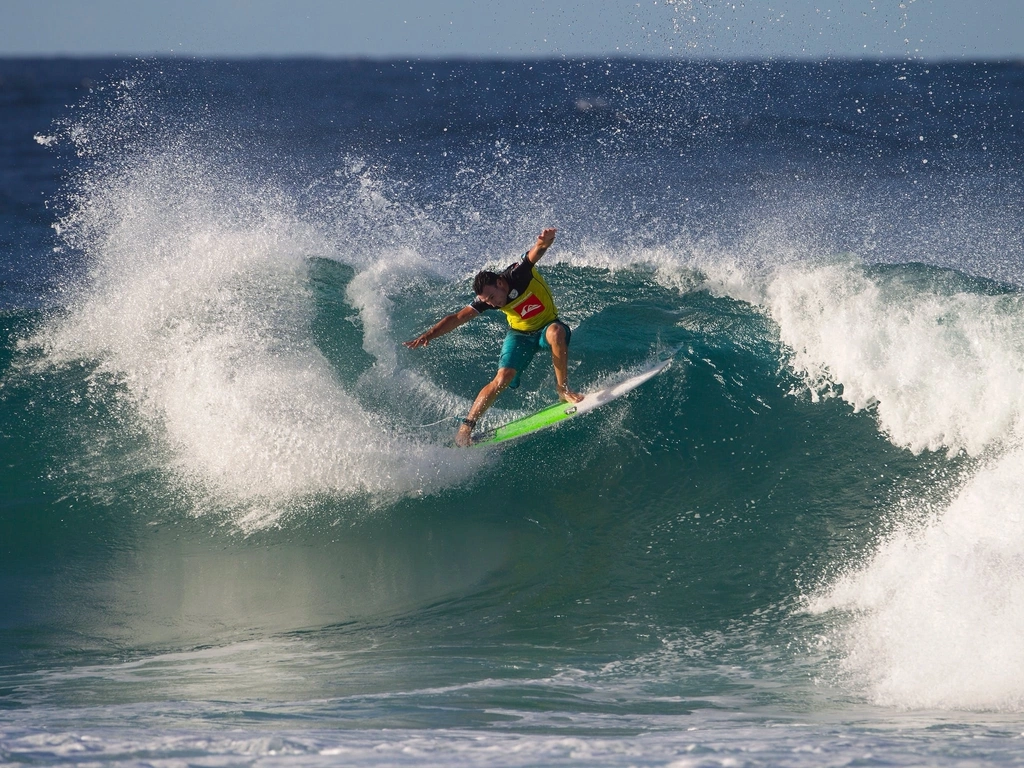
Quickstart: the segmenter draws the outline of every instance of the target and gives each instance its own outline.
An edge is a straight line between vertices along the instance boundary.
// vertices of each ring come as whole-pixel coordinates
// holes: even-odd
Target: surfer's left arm
[[[557,228],[545,228],[539,235],[535,244],[526,254],[526,258],[534,266],[546,252],[554,241],[557,232]]]

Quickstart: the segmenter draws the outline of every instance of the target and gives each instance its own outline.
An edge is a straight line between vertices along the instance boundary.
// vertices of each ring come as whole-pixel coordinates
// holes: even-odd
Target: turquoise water
[[[727,765],[961,764],[1016,761],[1022,724],[1020,446],[1024,360],[1019,198],[1020,69],[1009,65],[702,64],[615,61],[439,64],[312,62],[4,63],[9,159],[1,389],[0,760],[6,764]],[[541,267],[572,330],[570,382],[586,391],[676,348],[674,364],[625,398],[495,452],[455,449],[453,426],[494,371],[504,328],[486,316],[417,351],[400,344],[466,303],[475,270],[512,261],[548,223],[561,229]],[[486,416],[492,426],[549,403],[555,390],[550,364],[540,357]]]

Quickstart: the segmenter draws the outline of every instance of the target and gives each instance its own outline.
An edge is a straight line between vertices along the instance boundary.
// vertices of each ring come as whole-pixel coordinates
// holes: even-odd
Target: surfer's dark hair
[[[476,295],[481,294],[484,288],[491,285],[496,285],[499,275],[493,272],[484,270],[480,272],[475,276],[473,284],[473,290]]]

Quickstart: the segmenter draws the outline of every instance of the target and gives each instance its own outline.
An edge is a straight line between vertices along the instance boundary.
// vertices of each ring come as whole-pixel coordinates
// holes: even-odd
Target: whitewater
[[[147,765],[957,765],[1018,762],[1024,723],[1024,480],[1024,243],[1021,238],[1024,69],[1000,63],[698,62],[607,60],[509,62],[145,61],[0,61],[5,108],[1,376],[0,763]],[[513,262],[545,226],[558,226],[558,240],[539,266],[573,332],[569,367],[574,387],[589,390],[675,349],[673,366],[616,403],[498,451],[461,451],[451,439],[480,386],[493,376],[504,328],[486,316],[417,351],[401,344],[470,300],[472,275]],[[552,367],[541,355],[486,416],[491,427],[554,400]]]

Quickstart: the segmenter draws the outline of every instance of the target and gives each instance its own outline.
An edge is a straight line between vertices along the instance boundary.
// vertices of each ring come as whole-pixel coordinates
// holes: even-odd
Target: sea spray
[[[947,508],[926,510],[925,521],[907,522],[885,538],[865,564],[846,573],[808,602],[815,614],[839,610],[852,616],[831,634],[843,653],[840,664],[843,679],[881,705],[908,708],[976,709],[1020,711],[1024,706],[1024,592],[1024,488],[1021,471],[1024,449],[1018,447],[988,462],[969,479]]]
[[[855,263],[787,268],[771,280],[766,297],[767,311],[779,325],[781,341],[793,352],[788,363],[817,393],[841,384],[841,397],[857,409],[872,408],[883,431],[894,443],[915,452],[944,449],[954,454],[962,449],[973,455],[1018,439],[1024,418],[1024,301],[1014,293],[968,293],[965,285],[950,289],[929,283],[942,274],[914,266],[867,271]]]
[[[172,464],[181,476],[237,503],[247,499],[274,506],[321,492],[386,494],[422,493],[462,480],[471,471],[472,459],[426,441],[397,435],[388,421],[365,410],[351,393],[345,391],[309,335],[312,305],[305,257],[330,248],[313,225],[297,216],[286,195],[265,189],[251,190],[239,179],[240,169],[181,154],[129,159],[118,173],[91,180],[64,226],[67,242],[87,255],[88,275],[70,294],[69,306],[36,336],[53,365],[81,359],[99,362],[95,373],[124,388],[173,455]],[[385,346],[369,344],[389,368]]]
[[[788,363],[814,396],[836,396],[875,415],[883,433],[894,443],[916,453],[928,450],[982,457],[975,471],[962,471],[962,486],[948,498],[941,485],[890,510],[887,533],[863,564],[849,563],[845,573],[813,595],[808,604],[815,614],[836,610],[850,613],[833,633],[842,653],[840,665],[845,679],[881,704],[905,707],[1019,710],[1024,702],[1019,636],[1024,628],[1024,604],[1019,597],[1024,587],[1024,534],[1020,470],[1024,456],[1020,443],[1024,404],[1024,305],[1015,291],[914,265],[870,269],[852,260],[833,264],[789,266],[768,279],[762,301],[789,352]]]

